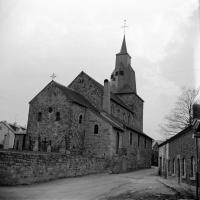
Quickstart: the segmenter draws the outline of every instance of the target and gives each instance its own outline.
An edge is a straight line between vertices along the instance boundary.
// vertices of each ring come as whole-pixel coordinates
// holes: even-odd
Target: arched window
[[[53,109],[52,107],[49,107],[48,111],[49,109],[49,113],[52,113]]]
[[[94,126],[94,134],[98,134],[99,128],[97,124],[95,125]]]
[[[60,121],[60,112],[56,112],[56,121]]]
[[[79,124],[82,124],[82,115],[80,115],[79,118]]]
[[[42,113],[40,111],[38,114],[37,121],[41,121],[42,119]]]

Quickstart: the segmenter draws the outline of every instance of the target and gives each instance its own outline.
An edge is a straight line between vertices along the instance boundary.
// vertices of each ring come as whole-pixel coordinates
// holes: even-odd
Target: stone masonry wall
[[[47,181],[54,179],[68,177],[72,177],[95,173],[100,173],[105,171],[105,163],[106,163],[104,159],[89,157],[78,156],[74,157],[68,156],[64,154],[52,153],[22,152],[0,151],[0,185],[11,185],[28,184]]]
[[[118,94],[118,98],[119,96],[127,106],[128,105],[135,114],[134,119],[134,125],[133,123],[134,128],[139,129],[141,131],[143,131],[143,102],[137,95],[133,94]]]
[[[167,161],[170,163],[168,167],[168,174],[178,178],[178,167],[177,160],[179,157],[180,161],[180,173],[181,177],[180,178],[182,182],[185,182],[190,184],[194,184],[195,182],[195,178],[193,177],[191,177],[191,157],[193,157],[196,165],[196,150],[195,139],[193,136],[193,130],[189,130],[188,132],[169,142],[169,157],[170,161]],[[182,175],[182,165],[183,157],[185,160],[185,165],[186,175],[184,178]],[[172,174],[173,162],[173,158],[175,161],[175,174]],[[195,164],[194,171],[194,175],[196,171],[196,166]]]
[[[36,142],[41,143],[41,145],[38,145],[38,151],[47,151],[47,149],[50,145],[50,151],[56,152],[77,151],[82,151],[83,146],[84,134],[85,115],[86,109],[83,107],[74,103],[67,99],[66,95],[63,94],[61,90],[60,90],[52,84],[44,90],[30,103],[29,112],[27,131],[27,136],[26,149],[33,150]],[[56,122],[56,114],[58,111],[60,114],[60,119]],[[42,116],[40,121],[38,121],[38,113],[41,112]],[[82,115],[82,121],[83,122],[79,123],[79,116]],[[52,109],[50,113],[49,111],[50,107]]]

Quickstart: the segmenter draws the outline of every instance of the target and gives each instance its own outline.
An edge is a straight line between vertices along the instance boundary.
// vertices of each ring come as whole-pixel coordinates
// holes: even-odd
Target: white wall
[[[6,149],[13,148],[15,135],[14,134],[4,123],[0,123],[0,144],[2,144],[4,149]]]

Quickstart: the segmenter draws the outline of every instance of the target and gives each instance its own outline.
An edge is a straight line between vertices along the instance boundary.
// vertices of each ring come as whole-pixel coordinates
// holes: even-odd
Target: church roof
[[[125,35],[124,36],[121,48],[120,53],[120,54],[124,54],[128,53],[127,50],[126,44]]]

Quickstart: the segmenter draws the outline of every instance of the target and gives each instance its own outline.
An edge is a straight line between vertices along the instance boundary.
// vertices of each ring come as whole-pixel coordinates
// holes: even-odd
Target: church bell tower
[[[124,36],[120,52],[116,54],[116,57],[115,68],[111,75],[111,91],[114,93],[137,93],[136,91],[136,87],[135,72],[131,66],[131,56],[128,54],[126,45],[125,34]]]

